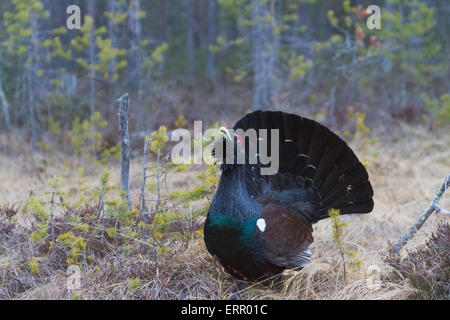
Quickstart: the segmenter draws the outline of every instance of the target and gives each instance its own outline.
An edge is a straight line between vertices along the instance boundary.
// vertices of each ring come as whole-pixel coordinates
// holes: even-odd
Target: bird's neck
[[[244,168],[236,167],[223,173],[219,183],[218,188],[209,210],[208,218],[216,218],[222,216],[233,218],[240,222],[247,220],[258,218],[262,209],[261,205],[251,197],[247,189],[246,182],[245,180],[247,176]]]

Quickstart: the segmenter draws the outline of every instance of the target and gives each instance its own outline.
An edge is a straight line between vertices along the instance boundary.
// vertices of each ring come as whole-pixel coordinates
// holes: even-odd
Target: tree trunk
[[[383,62],[382,67],[383,65],[383,71],[388,74],[392,71],[392,68],[393,64],[391,58],[388,56],[383,56]],[[392,14],[394,10],[393,5],[391,1],[386,1],[385,8],[383,9],[391,14]],[[387,19],[384,27],[388,32],[392,32],[393,26],[392,20]]]
[[[33,32],[30,39],[29,48],[30,57],[28,66],[27,71],[28,99],[28,109],[30,125],[31,133],[31,143],[32,151],[35,151],[37,148],[37,138],[36,121],[35,108],[34,101],[35,103],[34,90],[34,79],[35,71],[34,64],[36,53],[36,48],[35,44],[36,40],[36,32],[37,22],[35,14],[32,14],[30,18],[32,28]]]
[[[30,65],[28,71],[27,71],[28,93],[28,109],[31,133],[31,146],[33,151],[35,151],[37,146],[36,122],[35,115],[34,107],[33,86],[33,78],[32,65]]]
[[[253,69],[254,73],[253,84],[254,88],[252,110],[267,109],[273,107],[274,95],[274,86],[273,75],[276,52],[276,48],[274,47],[275,41],[273,30],[275,17],[270,11],[270,6],[268,2],[262,2],[258,0],[252,0],[251,18],[253,23],[252,28],[252,43]],[[272,22],[265,21],[267,16],[272,16]]]
[[[208,3],[208,45],[213,45],[216,43],[217,33],[217,0],[209,0]],[[214,87],[216,86],[216,68],[215,53],[208,49],[207,62],[206,70],[208,79],[213,83]]]
[[[2,106],[3,118],[4,118],[5,126],[8,130],[11,126],[11,123],[9,111],[9,104],[7,100],[6,95],[3,89],[2,80],[2,76],[0,72],[0,102]]]
[[[133,4],[134,34],[135,48],[136,78],[137,84],[137,100],[135,105],[137,109],[137,117],[136,126],[139,131],[143,128],[144,113],[143,115],[143,106],[142,74],[142,54],[141,50],[142,34],[142,26],[140,18],[139,13],[141,9],[141,5],[140,0],[134,0]]]
[[[193,1],[191,0],[186,0],[187,12],[187,44],[188,66],[188,77],[191,82],[194,79],[195,73],[194,47],[194,12]]]
[[[111,41],[111,46],[113,47],[117,47],[117,27],[113,20],[114,19],[108,19],[108,36]],[[107,5],[107,11],[113,14],[116,12],[117,6],[116,0],[108,0]],[[111,78],[114,74],[116,69],[117,62],[116,59],[113,59],[110,63],[108,67],[108,70]],[[113,89],[115,89],[115,82],[113,82],[112,85]]]
[[[167,1],[163,0],[159,0],[159,38],[160,42],[164,42],[166,39],[166,33],[167,25],[168,21],[167,20],[166,7]]]
[[[95,111],[95,78],[96,74],[95,67],[95,37],[94,33],[95,27],[95,0],[88,0],[88,14],[92,17],[93,21],[92,27],[89,33],[89,52],[90,74],[90,112],[92,118]]]
[[[109,88],[108,92],[110,97],[117,97],[116,91],[117,93],[117,82],[114,78],[114,76],[117,71],[116,69],[117,65],[117,61],[115,58],[108,64],[108,71],[110,80],[109,84]],[[108,19],[108,37],[111,41],[111,46],[116,48],[118,43],[117,39],[118,35],[118,28],[113,19]],[[115,14],[118,9],[118,5],[117,0],[107,0],[107,9],[111,14]],[[114,111],[114,107],[116,102],[116,98],[113,98],[108,108],[108,114]]]

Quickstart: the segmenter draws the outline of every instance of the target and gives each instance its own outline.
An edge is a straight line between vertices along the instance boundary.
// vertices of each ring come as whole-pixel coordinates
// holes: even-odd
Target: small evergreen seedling
[[[344,230],[347,226],[347,223],[341,219],[340,213],[340,209],[329,209],[328,212],[331,221],[332,231],[332,236],[336,247],[339,252],[343,265],[344,273],[344,281],[346,280],[347,270],[346,266],[347,260],[351,266],[358,268],[362,265],[362,260],[355,258],[358,254],[358,250],[352,250],[348,249],[346,244],[343,238]]]
[[[344,244],[343,235],[343,231],[347,224],[346,222],[341,220],[340,213],[340,209],[329,209],[328,214],[331,220],[332,232],[333,239],[337,249],[338,249],[340,255],[343,263],[344,273],[344,282],[346,279],[346,264]]]

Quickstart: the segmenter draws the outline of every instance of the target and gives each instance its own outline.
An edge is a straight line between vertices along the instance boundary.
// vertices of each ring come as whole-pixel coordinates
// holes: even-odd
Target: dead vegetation
[[[58,208],[54,223],[56,238],[71,232],[75,238],[82,237],[86,252],[74,258],[71,245],[65,246],[60,239],[56,243],[33,241],[32,235],[39,227],[33,214],[24,212],[23,208],[30,194],[43,194],[46,179],[57,173],[65,177],[64,189],[69,197],[76,195],[76,177],[73,169],[79,160],[67,159],[57,153],[45,163],[43,154],[30,155],[19,142],[16,148],[9,144],[5,146],[8,137],[2,136],[0,150],[11,150],[0,155],[0,299],[227,299],[234,284],[233,279],[214,263],[199,235],[204,216],[188,219],[183,215],[162,232],[162,242],[167,233],[186,233],[186,239],[169,238],[162,251],[157,245],[142,241],[131,233],[121,232],[115,236],[92,231],[98,218],[96,200],[76,211],[64,206]],[[320,221],[314,228],[315,241],[312,246],[313,263],[301,271],[286,271],[280,283],[250,284],[241,294],[241,298],[256,299],[449,299],[449,232],[448,217],[433,214],[414,239],[408,243],[399,257],[387,257],[389,246],[408,230],[428,203],[450,167],[449,149],[450,137],[406,126],[395,141],[382,140],[374,144],[356,146],[359,157],[369,163],[369,171],[375,192],[375,210],[370,215],[342,217],[348,225],[343,231],[343,241],[354,253],[349,261],[347,276],[344,281],[342,263],[334,244],[330,221]],[[133,203],[138,203],[142,163],[137,159],[131,161],[131,197]],[[79,290],[68,290],[67,258],[71,256],[81,268]],[[167,178],[168,188],[191,184],[196,172],[191,170]],[[100,171],[92,167],[86,174],[88,189],[99,183]],[[119,163],[111,166],[111,181],[119,181]],[[115,219],[108,218],[103,221],[105,230],[115,225],[120,230]],[[447,194],[441,201],[442,208],[450,208],[450,201]],[[183,209],[186,213],[196,209],[194,205]],[[91,230],[88,234],[80,225]]]
[[[425,243],[421,245],[413,251],[409,251],[405,257],[401,258],[397,256],[389,256],[385,261],[395,269],[387,276],[390,281],[399,282],[407,281],[412,286],[417,289],[416,297],[426,299],[450,299],[450,224],[448,222],[438,224],[436,229]]]

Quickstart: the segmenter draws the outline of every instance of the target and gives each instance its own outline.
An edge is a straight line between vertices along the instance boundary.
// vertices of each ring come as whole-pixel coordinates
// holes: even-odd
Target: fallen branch
[[[408,241],[412,239],[417,232],[423,225],[432,213],[436,211],[436,212],[447,215],[450,215],[450,212],[444,209],[439,207],[438,203],[441,198],[445,192],[450,186],[450,175],[448,175],[441,186],[437,191],[430,204],[423,212],[419,218],[416,222],[411,228],[408,234],[404,235],[390,250],[392,254],[398,254],[403,247]]]

